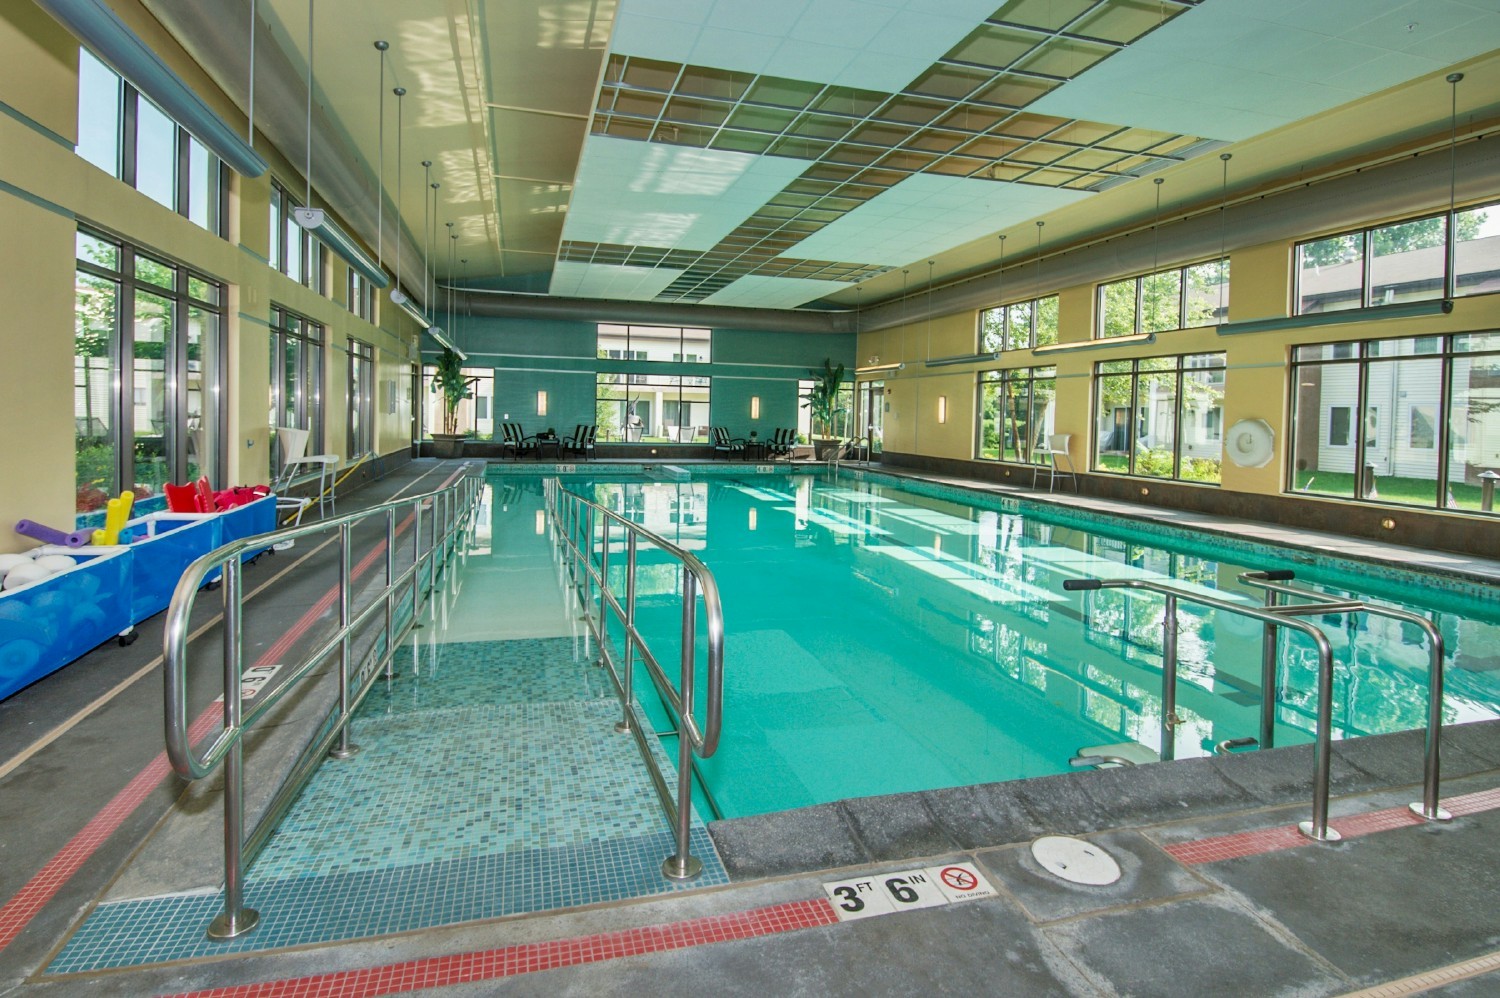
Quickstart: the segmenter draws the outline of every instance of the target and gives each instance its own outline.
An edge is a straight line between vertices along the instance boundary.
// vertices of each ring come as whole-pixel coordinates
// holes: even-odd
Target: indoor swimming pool
[[[1019,779],[1067,771],[1079,749],[1129,742],[1160,749],[1163,601],[1156,594],[1126,590],[1064,592],[1062,582],[1076,577],[1169,580],[1186,590],[1258,606],[1262,595],[1236,581],[1245,570],[1295,569],[1300,583],[1414,609],[1433,618],[1447,644],[1446,724],[1500,714],[1500,618],[1477,584],[1453,583],[1281,549],[1096,516],[926,483],[907,489],[895,478],[866,473],[762,474],[694,469],[692,479],[565,477],[562,483],[701,557],[719,580],[726,626],[723,739],[716,755],[698,765],[716,814],[736,817],[861,796]],[[1222,741],[1256,736],[1260,719],[1261,624],[1184,601],[1179,611],[1176,759],[1207,754]],[[1330,614],[1313,618],[1335,649],[1334,738],[1423,727],[1427,710],[1427,648],[1417,627],[1377,617]],[[1315,727],[1316,658],[1309,640],[1293,634],[1281,640],[1275,744],[1310,742]],[[643,555],[638,587],[638,617],[661,661],[677,661],[679,579],[672,566]],[[491,475],[507,509],[539,504],[540,483],[510,475]],[[651,705],[655,694],[638,684],[640,701]]]

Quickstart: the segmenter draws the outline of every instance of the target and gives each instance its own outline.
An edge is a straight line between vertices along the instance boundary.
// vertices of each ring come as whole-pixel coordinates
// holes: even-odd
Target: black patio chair
[[[716,457],[721,454],[727,457],[732,457],[737,454],[744,456],[746,441],[742,438],[731,438],[726,427],[720,426],[711,427],[711,439],[713,451]]]
[[[774,432],[772,437],[766,444],[768,457],[783,457],[790,458],[795,442],[795,430],[787,428],[777,428]]]
[[[585,459],[589,459],[595,455],[595,441],[597,433],[597,427],[593,424],[578,424],[572,436],[564,439],[562,443],[562,453],[577,453]]]

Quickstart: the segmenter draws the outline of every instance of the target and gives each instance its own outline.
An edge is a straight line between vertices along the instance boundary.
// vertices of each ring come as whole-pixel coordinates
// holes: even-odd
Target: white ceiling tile
[[[850,68],[860,52],[854,49],[786,38],[779,46],[774,54],[767,60],[763,72],[770,75],[799,80],[831,81]]]
[[[620,0],[617,6],[616,17],[628,14],[642,14],[658,17],[701,22],[706,18],[717,0]]]
[[[836,42],[842,46],[858,49],[867,46],[897,13],[894,8],[877,6],[855,0],[820,0],[815,4],[810,5],[788,32],[789,37],[798,40],[822,43]]]
[[[705,299],[705,304],[773,308],[794,308],[850,287],[846,282],[805,278],[789,278],[761,275],[749,275],[739,279]]]
[[[694,65],[712,66],[738,72],[759,73],[781,42],[773,36],[725,30],[712,26],[704,26],[688,62]]]
[[[624,14],[616,18],[611,43],[611,50],[620,54],[685,63],[690,58],[701,29],[699,25],[681,21],[634,14]]]
[[[704,22],[715,27],[727,30],[783,36],[788,26],[796,22],[810,5],[811,0],[756,0],[752,4],[741,0],[718,0]]]
[[[561,260],[554,268],[550,289],[550,294],[572,297],[607,298],[619,300],[651,300],[680,276],[683,271],[674,269],[614,266]]]

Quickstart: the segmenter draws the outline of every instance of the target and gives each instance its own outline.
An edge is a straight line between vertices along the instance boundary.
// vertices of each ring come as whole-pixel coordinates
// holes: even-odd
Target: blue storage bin
[[[77,567],[25,587],[0,592],[0,699],[5,697],[68,664],[101,643],[127,630],[134,622],[131,615],[131,571],[134,552],[130,549],[115,547],[95,550],[87,548],[67,550],[67,554],[80,562]]]
[[[224,544],[247,537],[270,532],[276,528],[276,496],[268,495],[253,502],[233,508],[218,514],[221,527],[219,544]],[[266,549],[262,548],[252,551],[246,551],[242,559],[247,560],[256,556]]]
[[[130,597],[132,623],[140,622],[166,608],[184,569],[194,560],[220,546],[220,514],[169,513],[161,512],[130,520],[120,532],[120,542],[130,547],[132,554]]]

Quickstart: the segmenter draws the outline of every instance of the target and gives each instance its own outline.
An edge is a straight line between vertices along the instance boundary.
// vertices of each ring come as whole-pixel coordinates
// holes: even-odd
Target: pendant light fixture
[[[378,288],[385,288],[391,283],[378,262],[370,257],[355,241],[329,218],[325,210],[310,207],[312,198],[312,116],[314,81],[314,32],[315,0],[309,0],[308,8],[307,107],[305,179],[305,206],[293,209],[293,218],[299,227],[314,234],[320,241]]]

